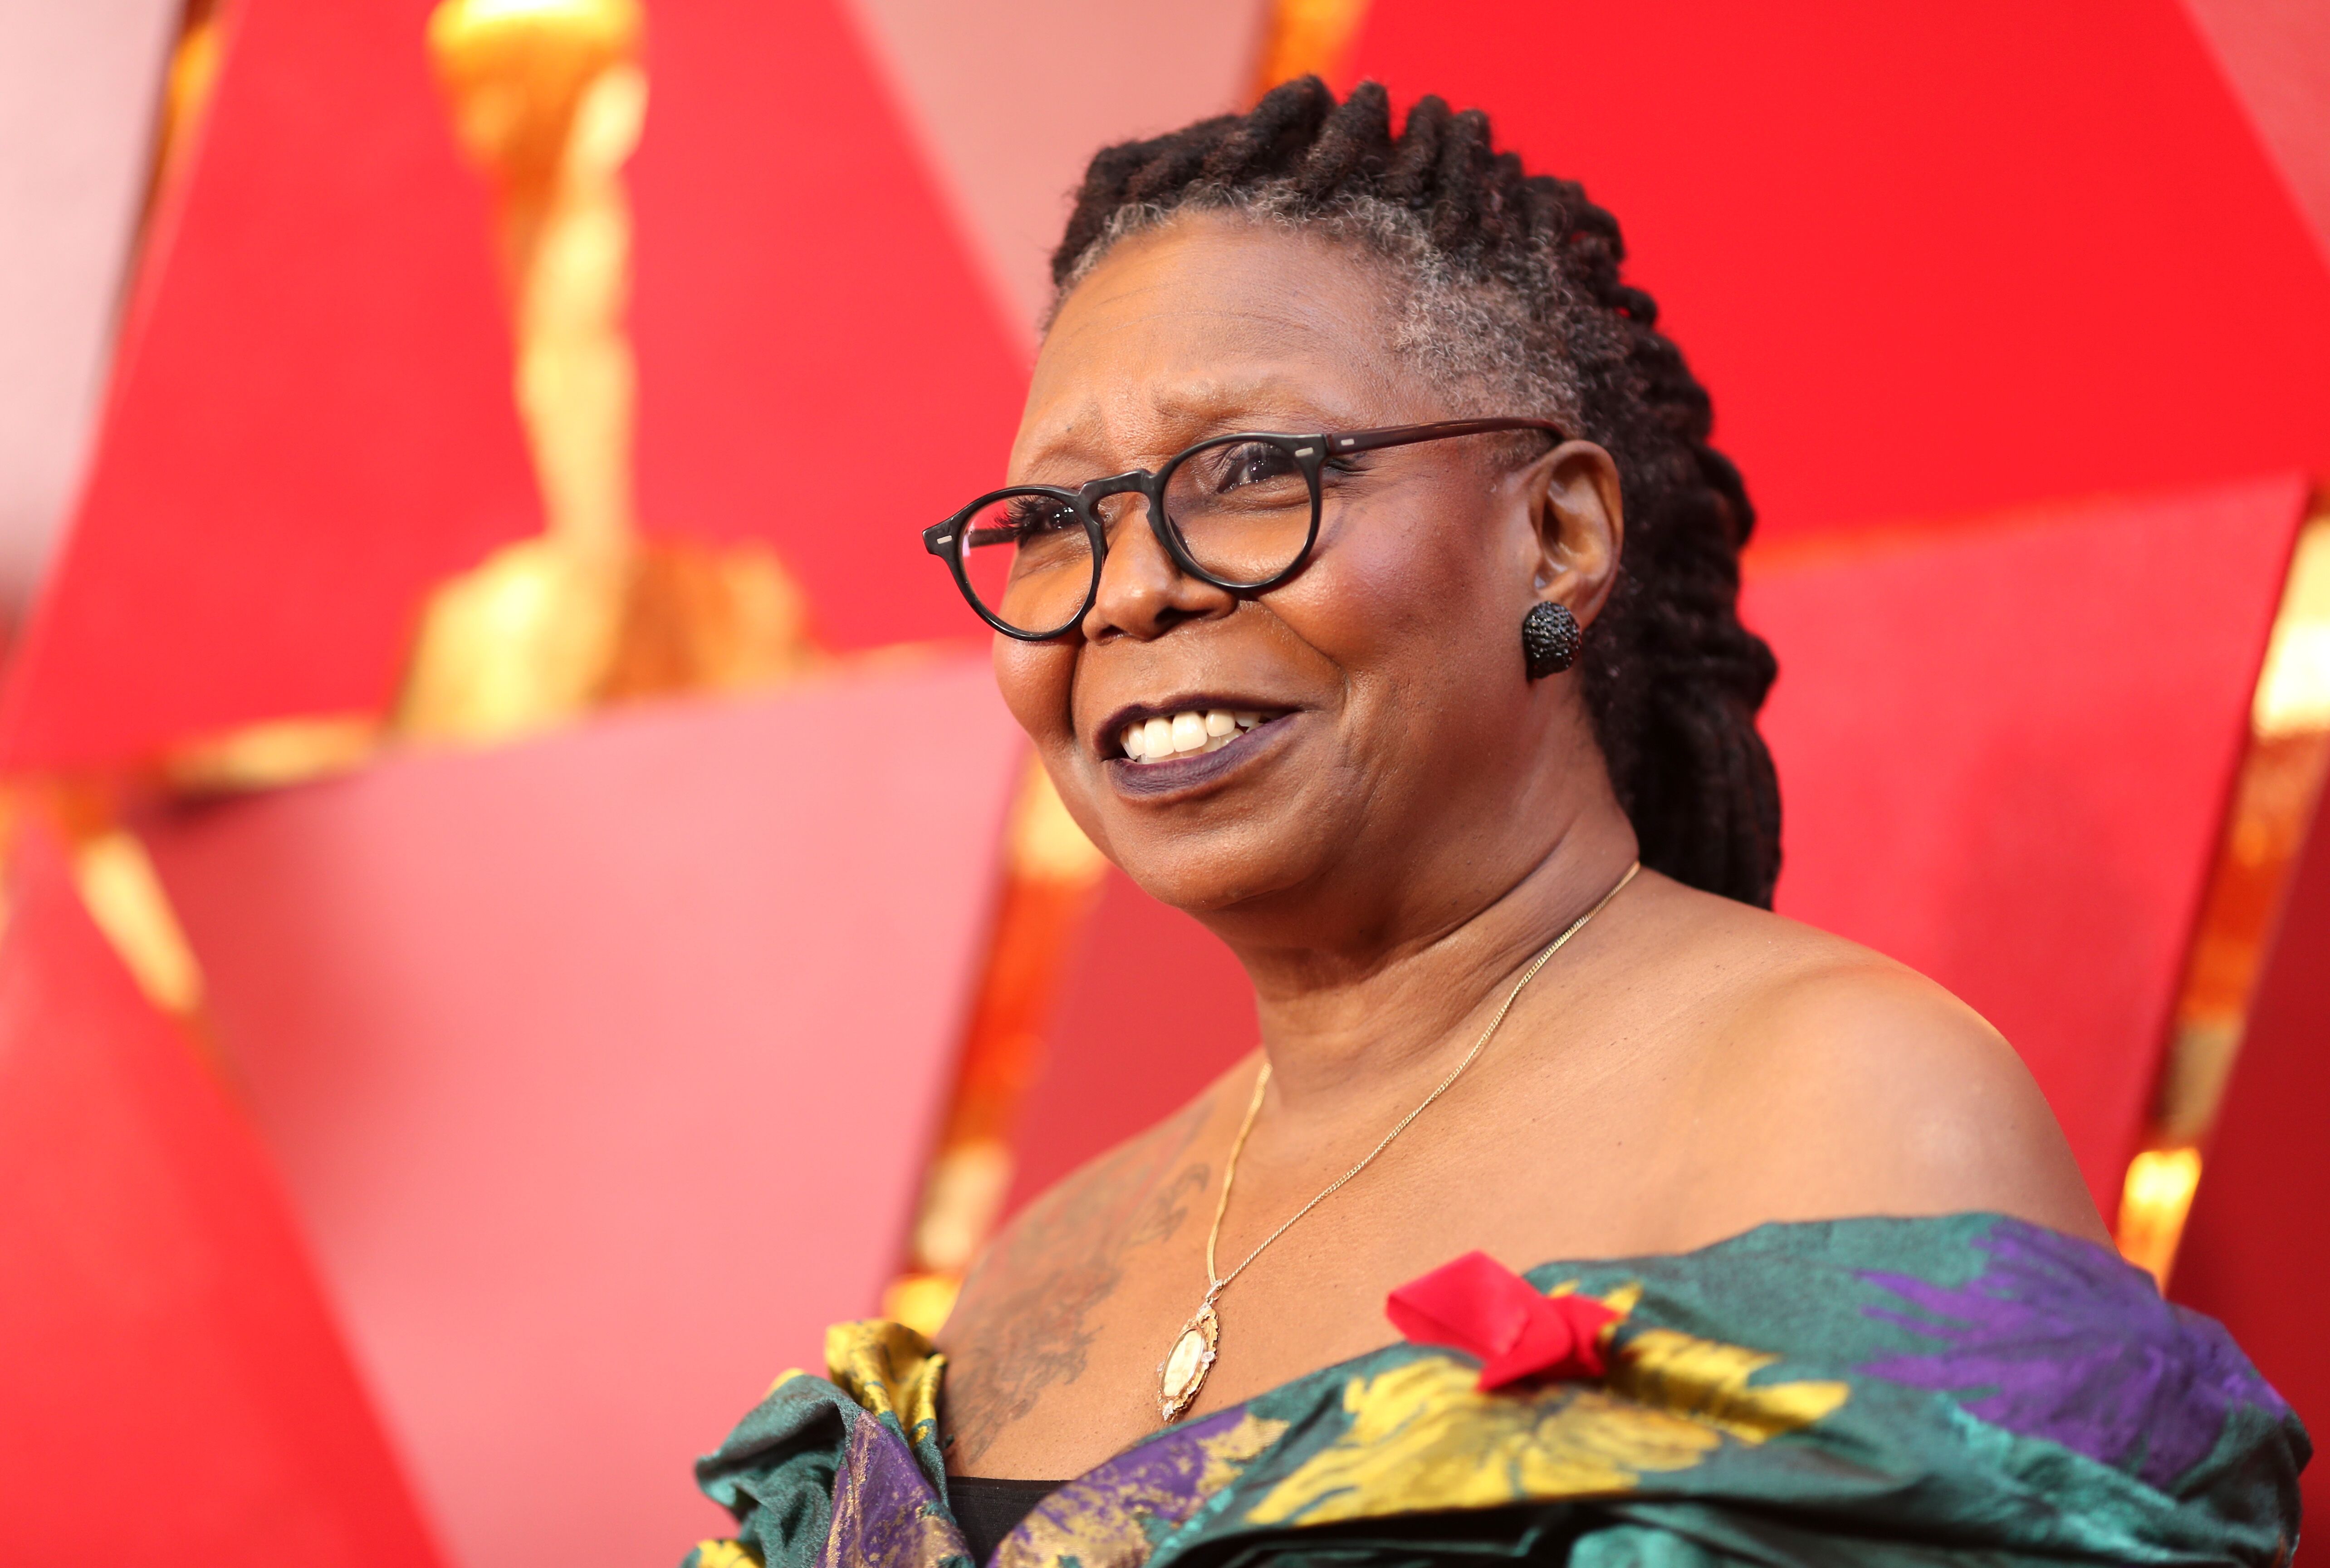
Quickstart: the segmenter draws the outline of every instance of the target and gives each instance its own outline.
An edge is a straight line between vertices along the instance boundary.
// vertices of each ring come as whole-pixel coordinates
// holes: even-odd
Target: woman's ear
[[[1536,597],[1566,604],[1582,625],[1593,623],[1615,584],[1624,542],[1623,502],[1616,464],[1605,449],[1587,441],[1568,441],[1546,454],[1527,472],[1525,492],[1535,526],[1533,587]]]

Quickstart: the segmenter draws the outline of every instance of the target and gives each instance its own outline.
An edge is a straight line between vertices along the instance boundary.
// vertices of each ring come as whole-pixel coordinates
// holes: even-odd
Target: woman
[[[1079,823],[1151,894],[1196,914],[1236,951],[1255,984],[1263,1046],[1204,1095],[1033,1204],[989,1250],[933,1351],[896,1325],[837,1328],[828,1379],[789,1375],[699,1472],[741,1527],[697,1563],[1004,1564],[1944,1562],[2283,1563],[2293,1546],[2303,1432],[2215,1326],[2172,1308],[2115,1256],[2049,1110],[2005,1041],[1939,988],[1878,955],[1766,912],[1779,862],[1777,788],[1754,720],[1775,666],[1735,616],[1738,554],[1753,516],[1736,470],[1706,443],[1710,406],[1643,293],[1620,280],[1617,227],[1577,190],[1492,151],[1486,119],[1425,99],[1395,136],[1379,87],[1335,100],[1307,80],[1234,117],[1098,155],[1054,264],[1059,291],[1010,466],[1010,484],[925,535],[992,626],[998,681]]]

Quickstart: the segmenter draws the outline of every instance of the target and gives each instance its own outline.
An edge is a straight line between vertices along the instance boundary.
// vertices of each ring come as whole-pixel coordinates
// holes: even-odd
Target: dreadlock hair
[[[1193,211],[1227,212],[1352,243],[1386,263],[1403,297],[1395,346],[1469,407],[1450,414],[1538,413],[1609,450],[1627,502],[1625,543],[1618,580],[1580,658],[1584,694],[1617,797],[1634,822],[1644,864],[1703,889],[1767,907],[1778,872],[1780,810],[1776,774],[1754,718],[1776,672],[1770,649],[1737,619],[1738,557],[1755,517],[1735,465],[1709,444],[1711,404],[1674,344],[1656,331],[1654,300],[1620,278],[1624,251],[1617,223],[1571,182],[1525,174],[1518,155],[1493,150],[1487,117],[1424,97],[1395,135],[1384,88],[1363,82],[1341,103],[1315,76],[1275,88],[1251,112],[1204,120],[1167,136],[1106,147],[1093,158],[1052,266],[1057,305],[1120,240]]]

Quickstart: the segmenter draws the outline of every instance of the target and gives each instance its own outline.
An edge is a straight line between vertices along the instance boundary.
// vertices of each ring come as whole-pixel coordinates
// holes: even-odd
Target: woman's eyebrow
[[[1240,428],[1285,427],[1292,422],[1310,426],[1331,415],[1316,394],[1302,387],[1301,378],[1275,372],[1233,380],[1202,382],[1179,389],[1164,389],[1155,395],[1155,406],[1161,420],[1191,423],[1214,423]]]
[[[1138,407],[1104,408],[1097,400],[1084,404],[1054,433],[1029,447],[1016,470],[1028,479],[1043,470],[1056,479],[1074,471],[1076,482],[1103,473],[1153,464],[1200,440],[1246,431],[1294,433],[1368,428],[1394,422],[1382,409],[1360,410],[1342,405],[1342,398],[1321,398],[1293,371],[1273,370],[1247,375],[1198,378],[1144,390]]]

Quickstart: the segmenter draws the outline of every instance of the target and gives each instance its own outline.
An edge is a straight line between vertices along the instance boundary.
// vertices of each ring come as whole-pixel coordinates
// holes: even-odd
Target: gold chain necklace
[[[1240,1156],[1255,1124],[1272,1072],[1266,1060],[1259,1073],[1249,1106],[1228,1155],[1223,1184],[1207,1240],[1206,1265],[1209,1286],[1198,1307],[1181,1329],[1160,1371],[1159,1398],[1161,1420],[1169,1424],[1179,1419],[1196,1401],[1218,1355],[1220,1327],[1214,1304],[1225,1289],[1271,1245],[1321,1202],[1361,1173],[1425,1110],[1448,1091],[1481,1055],[1523,991],[1550,958],[1627,886],[1642,867],[1636,860],[1602,898],[1542,950],[1520,978],[1475,1045],[1439,1085],[1388,1132],[1376,1146],[1274,1231],[1226,1276],[1217,1273],[1216,1250]]]

